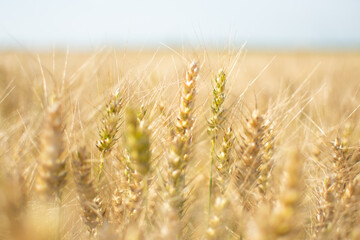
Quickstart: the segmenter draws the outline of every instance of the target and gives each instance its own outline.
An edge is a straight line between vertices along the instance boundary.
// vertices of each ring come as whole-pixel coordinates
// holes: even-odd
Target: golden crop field
[[[245,49],[222,51],[199,51],[168,50],[118,51],[103,49],[97,52],[68,53],[60,51],[38,53],[20,52],[1,52],[0,58],[0,239],[243,239],[249,240],[296,239],[360,239],[360,109],[360,53],[270,52],[249,51]]]

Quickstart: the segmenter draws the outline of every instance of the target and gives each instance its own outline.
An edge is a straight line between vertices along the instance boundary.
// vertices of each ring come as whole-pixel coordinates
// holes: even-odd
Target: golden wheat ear
[[[324,181],[323,185],[320,191],[320,196],[317,209],[315,215],[314,219],[314,223],[312,239],[322,239],[327,236],[329,237],[331,233],[332,226],[334,223],[336,200],[334,193],[336,186],[334,183],[334,179],[327,177]]]
[[[360,174],[350,181],[347,186],[343,197],[341,200],[342,207],[340,209],[341,213],[340,217],[342,221],[340,227],[339,225],[335,232],[342,232],[341,239],[349,239],[358,239],[353,236],[359,233],[355,231],[359,231],[359,227],[360,221],[353,215],[358,216],[360,212],[359,200],[360,198]]]
[[[300,213],[300,204],[302,199],[303,187],[303,161],[298,150],[296,149],[291,149],[288,155],[288,159],[284,168],[283,185],[283,189],[280,194],[278,204],[270,213],[266,218],[259,218],[258,223],[260,231],[258,238],[260,240],[285,239],[299,239],[299,235],[302,229],[302,219]],[[262,214],[260,210],[260,214]]]
[[[349,182],[350,180],[350,176],[348,164],[348,155],[347,155],[341,140],[339,137],[336,137],[334,142],[332,146],[332,157],[333,170],[335,174],[336,180],[335,184],[336,184],[335,192],[336,198],[341,199],[342,198],[345,192],[346,186]]]
[[[42,133],[40,139],[41,143],[40,148],[40,156],[38,168],[38,173],[36,185],[37,191],[43,196],[49,197],[55,194],[60,200],[62,188],[65,184],[65,180],[67,173],[65,165],[66,163],[63,140],[64,126],[62,115],[62,111],[61,100],[55,99],[49,106],[46,113]]]
[[[198,76],[199,68],[196,62],[192,62],[187,71],[185,80],[182,84],[179,109],[171,135],[172,136],[168,158],[168,163],[169,167],[168,172],[168,180],[166,188],[167,193],[167,197],[171,206],[178,216],[178,221],[183,217],[183,211],[185,182],[186,168],[190,159],[191,147],[191,143],[193,135],[192,133],[194,118],[193,120],[194,108],[195,88]]]
[[[262,199],[264,200],[267,196],[269,188],[269,181],[271,177],[271,170],[273,166],[274,162],[273,161],[273,156],[275,148],[275,136],[274,131],[273,124],[269,119],[264,116],[263,129],[264,134],[263,138],[262,149],[262,156],[261,163],[258,169],[259,175],[257,181],[257,189],[260,194]]]
[[[79,200],[82,210],[82,218],[83,222],[87,225],[89,231],[92,235],[96,235],[98,226],[102,225],[104,211],[102,207],[102,203],[98,193],[94,185],[94,181],[91,177],[91,162],[86,153],[85,146],[73,154],[73,173],[75,181],[78,194]]]
[[[255,109],[249,118],[245,119],[246,121],[244,125],[244,131],[242,136],[242,140],[239,151],[239,161],[234,162],[233,180],[236,188],[245,208],[250,211],[252,205],[254,205],[255,197],[253,194],[248,194],[254,192],[257,185],[258,179],[261,174],[261,167],[263,163],[264,141],[264,118],[262,114],[260,114],[259,110]]]

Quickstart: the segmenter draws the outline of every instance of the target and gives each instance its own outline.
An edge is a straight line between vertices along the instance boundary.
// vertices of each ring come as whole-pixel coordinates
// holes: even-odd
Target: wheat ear
[[[37,188],[38,192],[44,196],[50,197],[51,195],[56,194],[57,198],[61,200],[61,190],[65,184],[65,180],[67,173],[65,166],[66,160],[64,155],[63,136],[64,129],[61,108],[61,101],[55,98],[49,107],[45,117],[44,126],[41,137],[41,144],[40,148],[41,150],[40,159],[38,167],[38,172],[36,188]]]
[[[331,231],[332,225],[334,222],[335,209],[336,203],[336,199],[334,195],[334,190],[336,186],[332,178],[326,178],[324,181],[323,187],[321,190],[320,195],[319,204],[314,221],[314,231],[311,239],[318,239],[328,235]]]
[[[85,148],[81,148],[81,149],[73,154],[74,177],[79,198],[79,200],[82,210],[82,218],[83,222],[87,225],[89,231],[92,235],[96,235],[97,231],[97,227],[102,224],[104,211],[102,207],[102,203],[101,201],[93,180],[91,177],[91,166],[90,159],[87,157]]]
[[[199,69],[197,63],[193,62],[186,73],[186,77],[183,83],[181,91],[179,111],[177,115],[172,135],[172,137],[168,159],[169,169],[169,179],[167,189],[170,201],[170,205],[177,211],[180,218],[182,217],[183,205],[184,202],[183,193],[185,186],[185,169],[189,162],[190,144],[192,140],[193,116],[194,109],[193,109],[195,93],[195,87]]]
[[[225,98],[225,93],[226,75],[223,69],[220,69],[217,76],[216,76],[214,81],[215,83],[213,90],[213,100],[211,106],[211,116],[208,122],[208,131],[211,137],[211,144],[210,153],[211,159],[210,165],[209,194],[209,198],[208,202],[209,206],[209,217],[211,214],[211,202],[213,183],[213,168],[216,151],[216,142],[218,135],[218,133],[221,128],[223,121],[224,123],[223,112],[224,112],[223,105]]]
[[[336,137],[334,142],[333,145],[333,169],[335,173],[336,178],[336,182],[335,194],[338,199],[341,199],[345,191],[346,186],[349,181],[350,178],[347,165],[347,161],[348,159],[342,143],[340,139],[341,138]]]
[[[354,235],[353,230],[360,230],[355,228],[359,226],[360,222],[355,216],[358,216],[360,212],[359,200],[360,198],[360,175],[358,175],[350,181],[347,185],[340,203],[340,209],[339,207],[340,212],[339,216],[341,221],[338,221],[342,224],[337,227],[336,232],[338,234],[340,233],[340,239],[350,239],[351,235]]]
[[[126,144],[127,148],[126,173],[128,188],[124,189],[125,193],[124,206],[128,214],[127,219],[129,223],[137,220],[142,209],[140,205],[147,205],[148,175],[150,172],[151,159],[150,142],[150,137],[145,119],[145,113],[142,108],[137,116],[133,109],[128,109],[126,121]],[[147,209],[145,206],[144,216],[147,218]]]
[[[117,139],[116,137],[120,124],[120,113],[122,106],[122,100],[119,89],[111,96],[109,102],[105,106],[105,112],[102,120],[102,124],[100,128],[98,133],[100,138],[97,142],[96,145],[99,151],[101,152],[100,157],[100,161],[98,175],[98,180],[100,181],[106,155],[111,151]]]
[[[226,189],[227,189],[231,171],[230,168],[232,162],[230,154],[232,148],[233,140],[233,136],[232,128],[230,127],[225,131],[222,143],[220,153],[217,157],[217,161],[215,162],[216,172],[215,184],[217,185],[217,191],[214,191],[214,195],[215,199],[213,206],[213,210],[209,223],[207,234],[207,239],[219,239],[225,236],[226,232],[226,220],[228,201],[227,197],[225,194]]]
[[[246,119],[246,124],[244,127],[244,132],[243,141],[240,150],[240,161],[236,162],[235,163],[234,179],[236,183],[239,194],[241,197],[244,205],[246,209],[249,209],[251,205],[251,199],[248,193],[252,191],[260,175],[260,167],[262,163],[263,152],[264,148],[263,144],[264,136],[264,119],[257,109],[253,111],[250,119]]]
[[[273,126],[270,120],[265,118],[264,121],[263,128],[264,133],[263,144],[262,143],[263,149],[262,160],[261,164],[258,169],[259,173],[259,176],[257,180],[257,188],[260,193],[264,198],[267,193],[268,187],[269,187],[269,183],[268,183],[273,163],[272,157],[273,157],[275,139]]]
[[[268,219],[260,219],[260,225],[263,226],[259,235],[259,239],[263,240],[284,239],[297,239],[301,224],[301,220],[298,215],[299,211],[299,205],[301,200],[302,180],[302,168],[303,164],[299,154],[298,150],[292,150],[289,155],[289,158],[285,165],[284,188],[280,196],[278,206],[272,212]]]

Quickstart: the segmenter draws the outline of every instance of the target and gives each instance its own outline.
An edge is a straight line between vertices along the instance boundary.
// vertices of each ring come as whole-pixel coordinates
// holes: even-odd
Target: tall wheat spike
[[[343,195],[345,191],[346,186],[350,179],[347,163],[348,158],[341,142],[340,138],[336,137],[333,146],[333,166],[336,178],[336,187],[335,192],[336,196],[339,200]]]
[[[334,190],[336,186],[333,179],[329,178],[326,178],[323,186],[321,190],[321,195],[319,200],[318,207],[314,220],[314,230],[312,238],[315,239],[321,239],[327,237],[325,236],[330,236],[333,227],[335,215],[336,199],[335,200]]]
[[[48,197],[55,194],[59,200],[61,197],[62,189],[65,184],[65,180],[67,173],[65,166],[66,162],[64,151],[63,137],[64,129],[61,107],[61,101],[55,98],[48,108],[44,122],[43,129],[40,140],[41,140],[41,144],[40,148],[41,150],[36,187],[39,193]]]
[[[167,190],[170,201],[170,205],[177,211],[180,218],[182,217],[184,200],[183,193],[185,186],[185,172],[189,161],[191,149],[190,144],[192,140],[193,116],[194,108],[193,110],[195,93],[195,87],[199,70],[197,63],[193,62],[186,73],[186,77],[181,89],[180,104],[173,131],[170,147],[170,152],[168,158],[169,170]]]
[[[106,155],[111,151],[117,140],[117,134],[120,124],[120,113],[122,106],[122,99],[118,88],[115,93],[111,97],[109,101],[105,106],[105,112],[102,120],[102,124],[99,130],[99,135],[100,139],[97,141],[96,145],[98,149],[101,153],[100,156],[100,160],[98,176],[98,180],[100,181]]]
[[[298,150],[291,150],[288,160],[285,165],[284,186],[279,198],[279,203],[276,208],[272,211],[270,216],[266,219],[263,218],[259,219],[260,230],[259,239],[262,240],[285,239],[295,239],[299,238],[299,232],[301,228],[301,219],[299,216],[299,205],[301,202],[302,197],[301,195],[303,186],[302,181],[303,163],[300,157]]]
[[[126,141],[128,149],[130,159],[136,171],[138,171],[141,175],[145,176],[149,173],[150,169],[150,160],[151,156],[150,147],[150,142],[149,135],[146,124],[146,121],[144,120],[145,114],[142,108],[138,115],[133,111],[129,109],[127,113],[127,124]]]
[[[139,220],[139,224],[144,224],[144,220],[147,219],[148,179],[148,175],[151,169],[150,135],[149,134],[145,118],[145,112],[142,107],[138,115],[137,115],[133,109],[128,109],[126,117],[126,137],[127,155],[125,172],[127,184],[127,188],[123,189],[123,197],[122,201],[124,205],[124,209],[126,216],[125,226],[131,223],[133,224]],[[139,219],[139,218],[141,214],[145,218]]]
[[[263,162],[264,146],[264,118],[257,109],[253,111],[250,119],[246,119],[246,124],[244,127],[244,132],[243,141],[240,150],[240,161],[235,162],[234,179],[236,187],[243,202],[245,208],[249,209],[252,204],[253,198],[249,195],[255,188],[258,182],[259,177],[261,172],[261,166]]]
[[[261,164],[258,169],[259,173],[259,176],[257,180],[257,189],[260,193],[263,198],[266,197],[267,192],[269,187],[269,180],[271,171],[273,164],[273,159],[275,139],[273,126],[270,120],[264,117],[263,129],[264,133],[263,142],[262,144],[263,148],[262,159]]]
[[[94,185],[94,181],[91,176],[91,165],[90,160],[87,155],[85,148],[83,147],[78,151],[73,154],[73,161],[74,171],[73,173],[75,181],[80,203],[82,210],[82,220],[87,226],[90,233],[95,236],[97,233],[97,227],[101,225],[103,221],[103,217],[104,211],[100,197],[98,191]]]
[[[216,141],[218,137],[218,134],[222,127],[224,120],[223,113],[224,111],[223,106],[225,99],[225,93],[226,75],[223,69],[220,69],[217,76],[216,76],[214,81],[215,83],[213,90],[213,100],[211,106],[211,116],[208,122],[209,126],[208,131],[211,137],[211,143],[210,154],[211,158],[210,169],[209,192],[209,215],[211,215],[211,202],[213,187],[213,168],[216,151]]]

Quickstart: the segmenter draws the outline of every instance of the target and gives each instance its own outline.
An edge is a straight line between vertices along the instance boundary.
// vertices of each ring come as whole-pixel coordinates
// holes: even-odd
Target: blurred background
[[[190,0],[175,1],[155,0],[151,1],[141,0],[136,1],[96,0],[59,1],[37,0],[18,0],[16,1],[0,1],[0,49],[29,49],[33,50],[62,49],[93,50],[105,46],[109,46],[117,48],[146,48],[153,49],[171,47],[181,47],[193,49],[204,48],[211,48],[220,49],[230,47],[237,47],[246,43],[247,48],[263,50],[344,50],[351,51],[360,49],[360,1],[356,0],[304,0],[300,1],[290,0],[219,1],[211,0],[190,1]]]

